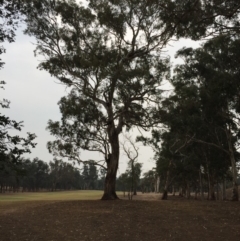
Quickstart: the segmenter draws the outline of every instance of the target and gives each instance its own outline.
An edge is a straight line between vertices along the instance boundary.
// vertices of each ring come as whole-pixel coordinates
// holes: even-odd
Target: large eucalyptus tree
[[[69,138],[69,142],[79,139],[79,143],[86,143],[78,147],[88,150],[92,147],[99,149],[99,136],[103,138],[102,133],[107,133],[107,140],[109,148],[104,149],[104,153],[107,169],[103,199],[117,199],[115,188],[116,174],[119,162],[119,135],[124,127],[131,128],[135,126],[145,128],[151,127],[153,123],[153,113],[155,109],[154,103],[157,103],[160,96],[160,85],[165,76],[169,74],[169,60],[161,58],[161,52],[175,32],[176,25],[165,23],[163,19],[170,13],[165,9],[164,1],[147,1],[130,1],[126,0],[108,1],[89,1],[88,8],[73,1],[33,1],[27,20],[28,27],[26,32],[36,37],[37,41],[36,53],[45,57],[39,66],[40,69],[46,70],[53,76],[71,88],[75,94],[78,111],[80,118],[73,119],[82,123],[76,131],[74,139]],[[73,152],[73,146],[68,146],[68,154]],[[84,118],[89,125],[81,129],[84,125]],[[64,135],[58,135],[59,141]],[[51,148],[55,145],[48,144]]]
[[[209,34],[206,27],[209,26],[217,32],[222,31],[238,31],[237,20],[229,25],[228,20],[237,18],[239,10],[239,4],[235,1],[191,1],[187,0],[181,1],[163,0],[141,1],[131,0],[90,0],[88,6],[79,4],[72,0],[34,0],[28,1],[29,5],[25,12],[27,17],[26,21],[28,25],[26,33],[35,36],[37,40],[36,54],[44,55],[44,59],[38,67],[45,70],[78,93],[80,98],[92,104],[97,114],[94,131],[101,135],[98,130],[107,132],[107,140],[110,146],[104,153],[107,166],[107,172],[103,199],[116,199],[115,186],[116,175],[119,159],[119,136],[124,126],[130,128],[135,126],[147,128],[153,125],[153,119],[154,103],[158,102],[160,82],[168,72],[168,61],[161,58],[161,51],[173,35],[179,36],[190,36],[195,39],[199,39],[204,35]],[[80,108],[84,115],[88,115],[86,106]],[[72,152],[68,148],[68,154]]]

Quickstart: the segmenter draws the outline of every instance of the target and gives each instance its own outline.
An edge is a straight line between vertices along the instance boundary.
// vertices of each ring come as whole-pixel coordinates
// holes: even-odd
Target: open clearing
[[[133,241],[160,241],[169,240],[184,241],[189,240],[206,241],[210,240],[223,241],[240,241],[240,202],[205,201],[189,200],[171,197],[166,201],[162,201],[158,200],[158,195],[150,194],[138,195],[137,200],[102,201],[98,200],[101,196],[102,192],[90,191],[79,191],[75,192],[68,192],[48,193],[0,195],[0,241],[14,240],[19,241],[66,241],[64,240],[97,241],[105,240],[118,241],[126,240]]]

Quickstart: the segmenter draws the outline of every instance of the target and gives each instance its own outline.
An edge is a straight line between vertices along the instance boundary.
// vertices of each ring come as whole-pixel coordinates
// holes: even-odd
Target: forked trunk
[[[115,187],[116,185],[116,176],[118,167],[119,159],[119,144],[118,135],[115,130],[112,130],[110,133],[110,141],[112,154],[109,154],[107,161],[107,172],[105,180],[104,193],[102,197],[102,200],[114,200],[119,199],[116,193]]]

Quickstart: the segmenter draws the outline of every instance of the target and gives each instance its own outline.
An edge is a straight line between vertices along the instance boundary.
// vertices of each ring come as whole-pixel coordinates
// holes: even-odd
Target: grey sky
[[[1,77],[0,80],[4,80],[7,84],[4,91],[1,89],[1,98],[5,98],[11,101],[10,109],[3,110],[3,113],[10,117],[12,119],[18,121],[24,121],[24,127],[19,136],[25,136],[27,132],[35,133],[37,136],[36,142],[38,143],[37,147],[33,149],[31,154],[24,156],[32,158],[37,157],[47,162],[53,159],[52,155],[47,152],[46,145],[47,141],[54,139],[46,130],[47,121],[51,119],[55,121],[60,120],[61,116],[57,104],[61,97],[67,94],[66,87],[58,83],[58,81],[50,76],[47,72],[38,70],[37,67],[40,57],[34,57],[34,38],[30,38],[29,36],[23,35],[22,30],[18,30],[17,33],[16,41],[10,44],[4,43],[7,53],[2,56],[4,62],[6,63],[0,73]],[[150,170],[155,164],[152,159],[153,155],[151,148],[141,147],[138,160],[143,163],[143,172]],[[198,46],[198,44],[188,40],[181,40],[183,41],[173,42],[168,48],[168,54],[172,56],[172,61],[176,61],[173,57],[176,51],[177,50],[184,46]],[[83,152],[81,157],[84,159],[94,158],[101,159],[101,155]],[[124,171],[127,165],[127,161],[125,156],[121,156],[120,161],[120,174]],[[136,132],[132,134],[135,136]]]

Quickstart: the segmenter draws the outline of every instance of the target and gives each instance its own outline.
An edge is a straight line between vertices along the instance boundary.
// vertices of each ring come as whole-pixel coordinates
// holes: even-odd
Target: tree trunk
[[[222,185],[222,200],[226,200],[226,180],[224,177]]]
[[[182,197],[183,197],[183,190],[181,186],[179,189],[179,196]]]
[[[173,184],[172,189],[172,195],[175,196],[175,188]]]
[[[158,193],[159,193],[160,181],[160,176],[157,176],[156,187],[156,188],[155,192]]]
[[[133,195],[137,195],[136,185],[135,187],[134,185],[134,188]]]
[[[169,163],[169,165],[166,176],[166,180],[164,188],[162,198],[161,196],[161,200],[167,200],[168,196],[169,178],[170,180],[170,169],[172,162],[171,160]]]
[[[198,198],[198,190],[196,188],[195,193],[194,199],[197,200]]]
[[[200,189],[201,200],[203,200],[204,199],[203,186],[202,178],[201,167],[199,170],[199,175]]]
[[[219,187],[218,180],[216,185],[217,193],[217,200],[219,200]]]
[[[232,195],[232,201],[238,201],[239,199],[238,187],[237,178],[237,171],[235,158],[234,153],[232,142],[231,138],[232,138],[230,130],[226,128],[226,133],[228,144],[230,157],[232,169],[232,180],[233,184]]]
[[[109,155],[107,160],[107,172],[105,180],[104,193],[102,197],[102,200],[114,200],[119,199],[116,193],[115,187],[116,183],[116,176],[118,167],[119,159],[119,142],[118,135],[114,127],[113,126],[111,130],[108,130],[112,153],[110,154]]]
[[[190,186],[188,181],[187,184],[187,199],[190,199],[191,195],[191,191]]]
[[[207,164],[207,168],[208,184],[208,200],[216,200],[214,189],[214,184],[213,177],[210,173],[208,163]]]
[[[209,182],[209,193],[208,197],[209,195],[209,200],[216,200],[215,194],[213,181],[212,181],[210,177]]]

